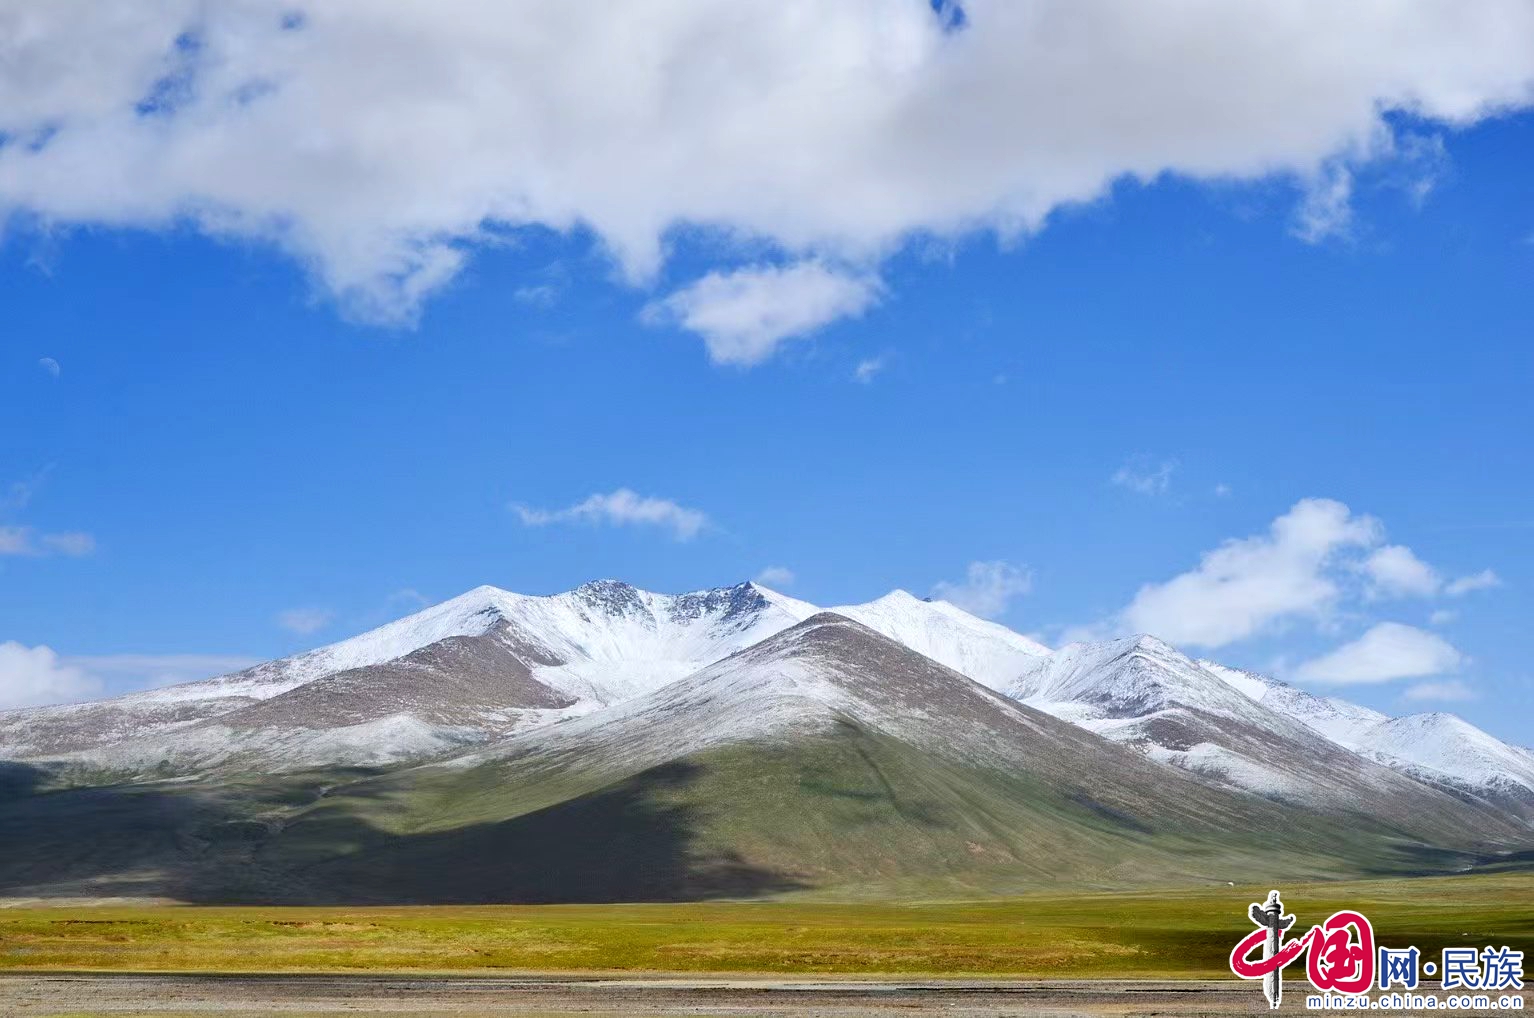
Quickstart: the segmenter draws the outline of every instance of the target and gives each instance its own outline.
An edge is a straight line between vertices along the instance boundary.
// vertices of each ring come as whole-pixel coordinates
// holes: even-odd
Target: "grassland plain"
[[[253,972],[360,971],[491,973],[759,973],[863,976],[929,974],[1057,979],[1150,978],[1221,978],[1231,945],[1250,929],[1245,906],[1266,893],[1266,885],[1228,888],[1030,896],[981,902],[889,904],[779,901],[666,904],[350,908],[254,907],[17,908],[0,910],[0,968],[21,971]],[[1285,886],[1286,899],[1303,927],[1347,906],[1370,916],[1383,943],[1437,952],[1442,946],[1493,943],[1525,947],[1534,941],[1534,876],[1526,873]]]

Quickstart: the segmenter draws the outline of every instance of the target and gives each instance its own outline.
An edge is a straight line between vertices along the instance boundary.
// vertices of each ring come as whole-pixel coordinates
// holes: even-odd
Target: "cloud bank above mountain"
[[[969,0],[959,8],[910,0],[663,0],[635,5],[343,0],[315,6],[270,0],[170,0],[107,6],[66,1],[0,10],[0,204],[7,218],[56,227],[191,228],[213,237],[274,245],[301,263],[347,314],[366,321],[409,324],[478,250],[528,227],[592,236],[630,284],[654,289],[679,231],[701,229],[721,239],[706,246],[718,263],[658,300],[676,326],[700,332],[716,360],[745,364],[768,357],[782,341],[868,306],[881,262],[912,239],[959,239],[982,232],[1013,240],[1041,228],[1055,209],[1103,197],[1116,181],[1176,175],[1203,181],[1289,180],[1298,188],[1295,232],[1315,240],[1346,228],[1352,180],[1359,168],[1422,150],[1421,133],[1457,128],[1534,102],[1534,7],[1517,0],[1345,4],[1275,0],[1243,4]],[[814,307],[791,304],[809,290]]]

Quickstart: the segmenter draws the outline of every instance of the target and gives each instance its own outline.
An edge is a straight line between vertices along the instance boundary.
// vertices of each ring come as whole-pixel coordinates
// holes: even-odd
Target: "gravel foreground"
[[[719,979],[592,979],[343,975],[120,975],[11,973],[0,975],[0,1014],[7,1016],[140,1016],[285,1015],[500,1016],[634,1015],[639,1016],[824,1016],[828,1018],[938,1014],[962,1018],[1020,1015],[1072,1018],[1076,1016],[1208,1016],[1272,1014],[1256,986],[1222,981],[818,981],[759,978]],[[1281,1013],[1304,1013],[1304,992],[1299,985],[1287,996]]]

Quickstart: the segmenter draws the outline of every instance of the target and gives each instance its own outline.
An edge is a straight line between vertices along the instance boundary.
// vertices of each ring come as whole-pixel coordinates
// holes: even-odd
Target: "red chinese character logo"
[[[1310,941],[1307,963],[1307,977],[1317,989],[1352,994],[1365,993],[1372,985],[1375,972],[1375,948],[1372,927],[1363,915],[1350,911],[1339,911],[1331,916],[1323,925],[1313,928],[1305,939]],[[1355,930],[1358,940],[1353,940]]]
[[[1258,928],[1241,940],[1230,954],[1232,972],[1243,979],[1263,979],[1264,993],[1273,1008],[1279,1007],[1282,995],[1282,971],[1303,953],[1307,955],[1307,974],[1315,989],[1346,994],[1364,994],[1371,988],[1376,973],[1376,952],[1372,926],[1362,914],[1348,910],[1336,912],[1322,924],[1311,928],[1303,937],[1286,941],[1283,934],[1294,922],[1294,916],[1285,916],[1277,891],[1271,893],[1266,904],[1252,904],[1249,915]],[[1260,951],[1262,956],[1254,960],[1251,956]]]

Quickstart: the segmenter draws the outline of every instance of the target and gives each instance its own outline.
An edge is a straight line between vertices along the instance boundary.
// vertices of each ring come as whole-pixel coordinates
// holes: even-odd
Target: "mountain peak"
[[[644,606],[640,591],[630,584],[614,579],[598,579],[581,584],[570,593],[578,600],[609,615],[616,616],[628,615],[643,610]]]
[[[1185,657],[1179,650],[1156,637],[1143,633],[1139,633],[1126,638],[1122,642],[1126,653],[1147,653],[1158,656],[1170,656]]]

